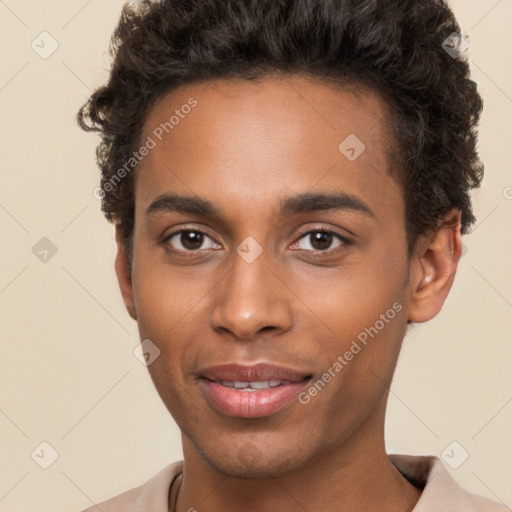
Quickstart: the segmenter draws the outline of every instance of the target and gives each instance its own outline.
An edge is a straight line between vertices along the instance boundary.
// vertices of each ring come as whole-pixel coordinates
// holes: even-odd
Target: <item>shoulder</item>
[[[96,512],[101,509],[104,512],[136,512],[135,504],[141,492],[142,486],[126,491],[119,495],[102,502],[94,505],[82,511],[83,512]]]
[[[389,459],[398,470],[412,483],[418,487],[423,488],[422,494],[413,512],[431,512],[441,510],[449,512],[510,512],[510,508],[504,505],[467,491],[460,486],[450,474],[440,459],[432,456],[389,455]]]
[[[96,512],[100,510],[103,512],[139,512],[150,510],[153,512],[167,512],[168,508],[168,499],[170,486],[177,476],[181,475],[183,468],[183,462],[179,461],[165,467],[139,487],[133,488],[107,500],[96,504],[82,511],[83,512]]]

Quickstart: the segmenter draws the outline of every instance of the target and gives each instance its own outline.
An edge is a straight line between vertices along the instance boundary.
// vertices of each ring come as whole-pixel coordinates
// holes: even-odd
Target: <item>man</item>
[[[148,1],[124,9],[113,39],[114,62],[108,84],[96,91],[78,115],[81,126],[102,134],[98,155],[103,212],[116,226],[116,272],[127,311],[137,321],[148,368],[160,396],[182,431],[184,462],[173,463],[143,485],[90,509],[108,511],[370,511],[499,511],[507,508],[460,489],[436,457],[387,456],[384,444],[384,417],[392,376],[408,324],[428,321],[440,311],[452,284],[461,252],[461,237],[474,221],[468,191],[479,184],[484,170],[476,153],[476,129],[482,104],[464,58],[458,51],[460,29],[444,1],[246,0]]]

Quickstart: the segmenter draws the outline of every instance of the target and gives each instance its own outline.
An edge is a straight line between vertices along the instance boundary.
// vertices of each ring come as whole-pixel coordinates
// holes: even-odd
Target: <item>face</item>
[[[411,293],[402,188],[392,176],[388,155],[391,147],[385,138],[387,113],[383,101],[374,93],[331,88],[320,82],[296,76],[284,79],[267,77],[264,81],[220,80],[184,86],[163,97],[147,116],[141,141],[151,147],[138,166],[135,183],[135,225],[131,282],[123,294],[136,312],[141,339],[149,339],[161,352],[148,368],[160,396],[182,430],[186,445],[223,473],[246,477],[278,476],[300,470],[340,450],[371,450],[383,427],[387,391],[405,331]]]

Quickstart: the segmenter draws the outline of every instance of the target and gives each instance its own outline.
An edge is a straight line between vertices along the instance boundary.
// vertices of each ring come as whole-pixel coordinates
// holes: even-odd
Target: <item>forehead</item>
[[[402,191],[390,174],[389,156],[391,145],[387,137],[388,115],[386,105],[379,95],[367,89],[352,87],[334,87],[315,79],[297,76],[285,77],[267,77],[262,80],[224,79],[184,85],[163,96],[153,107],[145,120],[141,143],[151,140],[152,148],[140,163],[136,175],[136,209],[142,208],[160,194],[168,192],[196,195],[214,200],[241,200],[247,211],[253,203],[255,209],[270,205],[272,199],[294,192],[340,190],[369,200],[377,210],[390,202],[400,203]]]

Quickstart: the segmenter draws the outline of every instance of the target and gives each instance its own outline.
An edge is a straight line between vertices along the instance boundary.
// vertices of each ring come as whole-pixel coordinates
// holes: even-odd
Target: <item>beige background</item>
[[[92,90],[106,80],[108,40],[120,11],[123,0],[0,0],[2,63],[0,75],[1,163],[0,215],[1,226],[0,299],[2,341],[0,383],[0,511],[75,511],[138,484],[171,461],[181,458],[179,432],[154,391],[145,367],[131,353],[139,341],[136,326],[124,310],[113,271],[114,246],[113,229],[100,215],[98,200],[92,195],[99,176],[94,163],[95,136],[83,134],[74,123],[74,114]],[[458,0],[451,3],[471,41],[470,55],[473,72],[487,104],[481,127],[481,154],[488,170],[483,187],[474,195],[478,223],[474,233],[464,239],[468,252],[463,256],[453,291],[442,314],[429,324],[416,326],[406,340],[392,389],[387,426],[388,451],[439,455],[455,440],[458,444],[450,455],[458,460],[466,449],[470,457],[451,473],[468,489],[512,505],[512,388],[511,384],[512,274],[510,270],[512,241],[512,180],[510,169],[512,102],[512,77],[510,66],[512,0]],[[31,250],[42,237],[48,237],[58,250],[45,264]],[[39,33],[48,31],[60,47],[45,60],[30,47],[34,39],[40,52],[51,50],[51,39]],[[38,446],[45,440],[59,453],[56,461],[46,470],[36,464],[50,461],[51,449]]]

